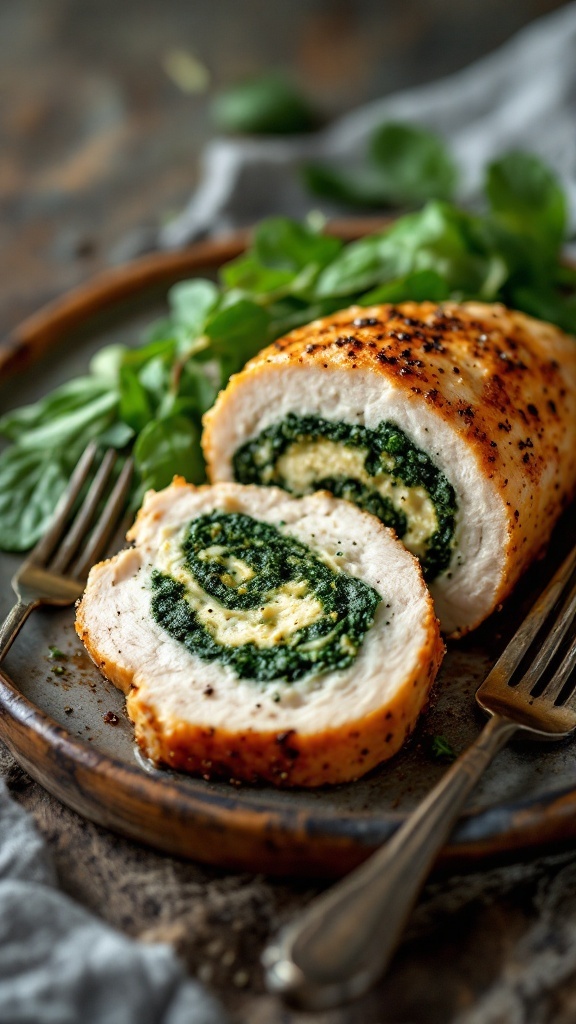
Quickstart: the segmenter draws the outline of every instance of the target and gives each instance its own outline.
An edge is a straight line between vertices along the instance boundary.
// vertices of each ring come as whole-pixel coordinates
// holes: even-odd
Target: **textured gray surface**
[[[31,812],[52,853],[62,889],[94,914],[126,934],[148,942],[172,943],[191,973],[222,999],[237,1024],[402,1024],[573,1024],[576,1006],[576,867],[573,854],[565,854],[434,883],[426,889],[389,975],[373,994],[352,1007],[319,1015],[293,1014],[263,992],[258,957],[267,937],[314,894],[312,886],[273,882],[258,876],[226,874],[159,855],[108,833],[64,808],[27,777],[3,751],[0,769],[17,801]],[[117,980],[117,997],[121,1003],[123,986]],[[3,1024],[14,1024],[3,1016]]]

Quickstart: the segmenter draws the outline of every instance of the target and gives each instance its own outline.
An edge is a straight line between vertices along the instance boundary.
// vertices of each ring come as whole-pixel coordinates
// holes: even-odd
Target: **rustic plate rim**
[[[380,815],[352,811],[333,814],[275,805],[272,789],[269,801],[247,806],[237,790],[228,795],[190,791],[174,772],[160,777],[103,752],[78,738],[20,692],[5,670],[0,667],[0,734],[7,746],[33,777],[60,800],[85,817],[125,835],[161,849],[212,864],[242,870],[263,870],[272,875],[294,874],[338,876],[362,861],[393,833],[406,816],[400,812],[384,812]],[[560,847],[576,839],[576,787],[562,787],[536,797],[493,804],[462,815],[450,841],[439,857],[437,868],[469,870],[478,866],[532,855],[549,847]],[[247,860],[243,848],[234,853],[227,848],[215,852],[195,844],[188,851],[166,836],[164,842],[146,835],[129,820],[122,821],[123,798],[137,798],[152,811],[160,805],[169,812],[169,822],[184,815],[187,826],[200,826],[200,830],[227,829],[248,843],[251,852]],[[90,781],[98,778],[105,787],[113,780],[112,800],[108,789],[108,817],[92,805],[90,785],[86,786],[84,776]],[[76,799],[59,778],[60,773],[76,781]],[[320,844],[319,851],[310,851],[314,844]],[[271,849],[262,849],[262,841]]]

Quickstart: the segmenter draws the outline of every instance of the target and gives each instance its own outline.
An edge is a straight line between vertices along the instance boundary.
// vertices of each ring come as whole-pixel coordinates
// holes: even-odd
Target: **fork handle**
[[[274,943],[265,951],[263,959],[268,989],[307,1009],[325,1009],[339,1005],[366,992],[384,971],[396,947],[407,919],[438,852],[445,843],[468,795],[496,754],[519,727],[507,718],[494,714],[473,745],[459,757],[425,799],[384,846],[358,869],[313,902],[301,918],[284,929]]]
[[[38,605],[37,601],[25,602],[19,599],[0,626],[0,662],[2,661],[20,630],[29,615]]]

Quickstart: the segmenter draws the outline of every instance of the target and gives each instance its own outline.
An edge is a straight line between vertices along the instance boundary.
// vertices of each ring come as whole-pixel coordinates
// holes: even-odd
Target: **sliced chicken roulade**
[[[205,418],[204,445],[211,480],[281,486],[297,496],[321,488],[355,503],[391,527],[421,562],[444,631],[461,635],[480,623],[506,597],[528,564],[547,542],[554,523],[574,491],[576,480],[576,342],[558,329],[500,305],[409,303],[396,306],[354,307],[299,328],[260,353],[229,384]]]
[[[129,537],[136,545],[92,569],[77,615],[76,630],[99,669],[127,694],[127,709],[143,752],[154,761],[211,777],[269,781],[281,785],[311,786],[355,779],[400,749],[426,700],[443,653],[438,625],[418,562],[379,521],[352,505],[323,492],[296,500],[281,490],[228,484],[197,488],[178,480],[162,492],[149,492]]]

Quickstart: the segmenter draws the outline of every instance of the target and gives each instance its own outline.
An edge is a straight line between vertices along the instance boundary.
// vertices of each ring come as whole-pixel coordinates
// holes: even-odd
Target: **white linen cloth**
[[[120,934],[58,890],[57,880],[48,849],[36,829],[31,817],[10,798],[4,784],[0,781],[0,1021],[4,1024],[185,1024],[226,1024],[227,1016],[199,984],[191,981],[169,945],[139,943]]]
[[[160,245],[168,248],[182,246],[198,237],[252,224],[260,218],[275,213],[302,218],[312,209],[323,209],[329,216],[341,210],[309,194],[303,186],[297,169],[305,161],[322,161],[350,167],[361,158],[373,130],[388,120],[419,124],[439,133],[449,144],[462,173],[458,200],[472,207],[478,202],[485,165],[499,154],[516,148],[531,151],[545,159],[560,175],[568,197],[572,232],[576,232],[576,2],[528,25],[502,47],[463,70],[438,81],[374,101],[337,120],[321,133],[289,138],[216,138],[206,149],[202,160],[201,183],[183,212],[160,231]]]

